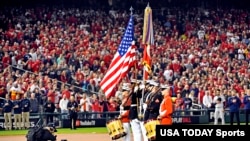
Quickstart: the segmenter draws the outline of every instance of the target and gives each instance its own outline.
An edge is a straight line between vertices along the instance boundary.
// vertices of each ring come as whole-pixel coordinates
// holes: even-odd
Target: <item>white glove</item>
[[[124,107],[122,106],[120,106],[120,110],[124,110]]]
[[[140,122],[137,118],[133,120],[136,122],[139,123]]]
[[[144,89],[145,87],[144,83],[143,85],[142,83],[140,86],[140,89]]]
[[[134,91],[135,92],[137,92],[138,88],[138,86],[135,86]]]
[[[144,103],[143,106],[144,112],[146,110],[147,106],[148,105]]]

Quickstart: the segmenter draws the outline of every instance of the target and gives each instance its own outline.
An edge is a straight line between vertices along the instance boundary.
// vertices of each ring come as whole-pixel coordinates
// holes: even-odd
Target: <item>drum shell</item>
[[[112,140],[116,140],[126,135],[125,131],[123,127],[123,125],[120,119],[115,119],[108,121],[106,124],[106,126],[108,130],[110,137],[111,135]]]
[[[144,123],[145,131],[146,129],[146,134],[149,140],[155,140],[156,136],[156,125],[160,125],[160,121],[158,120],[148,120]]]

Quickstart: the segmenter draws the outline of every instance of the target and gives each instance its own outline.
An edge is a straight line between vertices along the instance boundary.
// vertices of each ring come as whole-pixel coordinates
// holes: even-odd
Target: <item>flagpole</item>
[[[142,84],[144,87],[142,90],[142,96],[140,104],[140,115],[143,116],[142,112],[143,108],[143,104],[142,106],[144,97],[145,89],[145,67],[143,67],[143,80]],[[143,113],[145,112],[144,110]],[[144,47],[144,49],[145,49],[145,48]],[[143,117],[142,116],[142,118],[143,118]]]
[[[143,80],[142,84],[144,87],[142,90],[142,96],[140,106],[141,110],[140,108],[140,115],[143,116],[142,112],[143,108],[143,104],[142,106],[145,92],[145,67],[143,64]],[[148,47],[144,45],[146,44],[143,44],[144,48],[144,50]],[[147,7],[149,7],[149,3],[148,2]],[[145,112],[144,110],[143,113]]]
[[[150,65],[148,64],[145,65],[143,61],[143,83],[144,88],[142,90],[142,97],[141,108],[143,108],[143,101],[145,93],[145,84],[146,78],[147,80],[150,75],[151,77],[151,71],[150,74],[147,70],[147,79],[146,76],[146,69],[145,67],[149,67],[146,65]],[[148,34],[144,31],[146,30],[145,28],[145,24],[146,24],[148,23],[145,23],[145,18],[147,18],[146,15],[147,14],[145,10],[144,16],[144,20],[143,35],[143,40],[142,44],[144,47],[144,53],[146,48],[147,51],[148,49],[148,48],[151,43],[151,39],[149,36],[150,40],[147,40],[145,36],[145,34]],[[140,114],[142,115],[146,112],[144,110],[142,114],[142,110],[140,110]],[[149,5],[149,1],[146,8],[146,9],[149,8],[151,9]],[[150,32],[151,30],[150,28],[149,31],[151,34],[154,34]],[[149,20],[153,20],[151,19],[146,19]],[[148,26],[150,25],[146,25]],[[144,61],[146,60],[142,60]],[[150,68],[146,68],[148,69]]]

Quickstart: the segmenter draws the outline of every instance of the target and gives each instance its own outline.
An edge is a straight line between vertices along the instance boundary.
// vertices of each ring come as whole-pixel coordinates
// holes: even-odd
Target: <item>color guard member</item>
[[[165,85],[161,86],[162,90],[162,94],[164,97],[163,101],[161,103],[159,113],[158,119],[161,120],[161,124],[164,125],[172,125],[172,121],[173,105],[172,100],[170,94],[170,88],[167,86],[163,86]]]
[[[144,118],[143,116],[143,121],[147,121],[149,117],[149,110],[147,109],[148,103],[149,105],[148,101],[152,93],[153,85],[151,83],[152,80],[149,80],[146,82],[145,93],[142,100],[143,104],[143,114]]]
[[[158,83],[154,81],[153,81],[150,83],[153,87],[151,95],[149,99],[149,104],[147,108],[149,112],[149,116],[148,118],[149,120],[153,120],[157,119],[158,115],[159,115],[159,111],[160,105],[163,99],[163,96],[162,96],[160,91],[158,90],[162,90],[159,87],[159,83]]]
[[[142,134],[141,126],[140,123],[138,113],[139,115],[139,110],[140,102],[139,104],[140,100],[139,100],[141,97],[141,93],[139,90],[138,92],[139,88],[140,87],[136,86],[136,83],[132,82],[131,85],[132,83],[131,90],[132,90],[131,95],[131,103],[129,111],[130,111],[129,113],[129,117],[132,130],[134,141],[143,141]]]
[[[140,123],[141,128],[144,140],[144,141],[148,141],[148,136],[147,138],[146,130],[144,124],[148,119],[149,115],[149,110],[147,110],[147,106],[148,104],[147,102],[151,94],[151,91],[153,87],[152,86],[151,84],[150,86],[150,82],[153,80],[148,80],[147,82],[146,80],[146,85],[145,87],[142,83],[140,86],[141,91],[142,90],[144,89],[144,94],[142,98],[141,97],[142,108],[141,106],[142,112],[142,116],[143,116]]]

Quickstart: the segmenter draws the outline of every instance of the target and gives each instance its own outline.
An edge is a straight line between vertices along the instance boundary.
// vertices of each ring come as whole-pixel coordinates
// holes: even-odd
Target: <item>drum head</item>
[[[114,119],[107,121],[106,125],[107,124],[108,124],[116,120]]]

